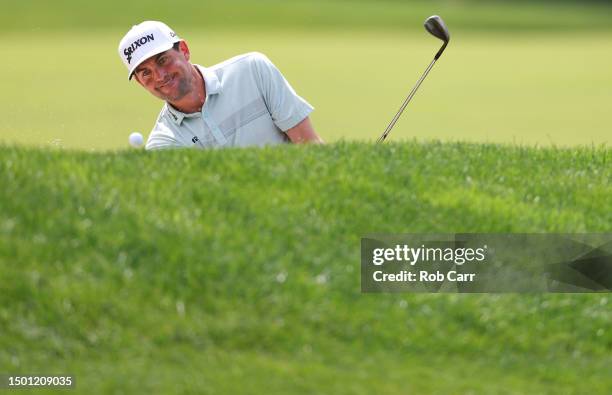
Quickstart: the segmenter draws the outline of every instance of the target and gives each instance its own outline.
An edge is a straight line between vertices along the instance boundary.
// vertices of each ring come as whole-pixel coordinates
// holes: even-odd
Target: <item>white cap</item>
[[[128,33],[124,36],[119,45],[118,52],[123,62],[128,69],[128,79],[131,79],[134,71],[142,62],[151,57],[172,48],[175,43],[181,40],[172,29],[162,22],[154,21],[145,21],[132,27]]]

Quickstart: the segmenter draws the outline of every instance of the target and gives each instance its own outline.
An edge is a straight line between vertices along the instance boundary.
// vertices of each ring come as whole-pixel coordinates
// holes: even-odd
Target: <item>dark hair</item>
[[[180,42],[181,41],[177,42],[174,43],[172,48],[177,51],[179,51],[179,48]]]

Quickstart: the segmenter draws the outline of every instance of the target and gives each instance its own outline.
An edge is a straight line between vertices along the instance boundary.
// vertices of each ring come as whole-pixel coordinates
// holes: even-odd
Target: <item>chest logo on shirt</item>
[[[195,144],[198,140],[199,142],[199,138],[196,136],[195,135],[192,139],[192,142]]]

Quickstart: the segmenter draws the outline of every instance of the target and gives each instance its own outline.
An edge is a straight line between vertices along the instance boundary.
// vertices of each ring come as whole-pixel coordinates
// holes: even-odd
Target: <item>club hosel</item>
[[[446,41],[437,53],[434,58],[436,60],[438,60],[444,51],[447,45],[448,45],[448,41],[447,43]]]

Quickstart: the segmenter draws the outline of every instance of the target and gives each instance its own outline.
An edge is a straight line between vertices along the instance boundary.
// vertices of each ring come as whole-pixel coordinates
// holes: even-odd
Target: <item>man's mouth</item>
[[[165,87],[170,86],[174,80],[174,77],[171,77],[170,79],[160,85],[159,85],[157,89],[161,89]]]

